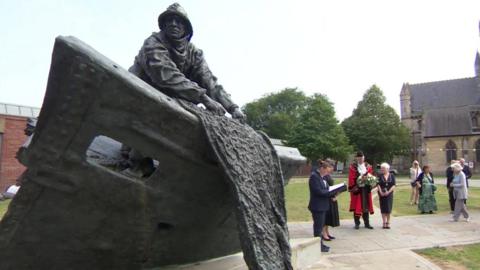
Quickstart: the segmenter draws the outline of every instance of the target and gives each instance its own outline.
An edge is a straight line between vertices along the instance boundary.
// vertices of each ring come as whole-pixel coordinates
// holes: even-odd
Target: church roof
[[[411,105],[412,113],[419,113],[434,109],[442,109],[446,108],[480,104],[480,91],[478,78],[474,77],[467,78],[414,84],[410,84],[409,87],[411,95]]]
[[[436,109],[431,109],[424,112],[425,137],[443,137],[465,135],[480,134],[479,132],[474,132],[472,127],[471,112],[480,111],[480,105],[471,105],[469,106],[455,107]]]

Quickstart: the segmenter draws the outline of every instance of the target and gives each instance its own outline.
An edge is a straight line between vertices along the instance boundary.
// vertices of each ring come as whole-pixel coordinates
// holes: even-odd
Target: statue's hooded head
[[[193,29],[190,21],[186,12],[178,3],[171,4],[164,12],[159,15],[158,20],[159,29],[164,30],[168,22],[173,18],[179,19],[183,25],[185,29],[185,36],[189,42],[193,34]]]

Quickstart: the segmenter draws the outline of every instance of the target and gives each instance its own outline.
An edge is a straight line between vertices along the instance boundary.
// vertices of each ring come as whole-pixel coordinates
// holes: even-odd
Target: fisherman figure
[[[245,116],[231,99],[221,85],[217,83],[217,79],[210,70],[203,56],[203,52],[190,42],[193,34],[193,29],[190,21],[185,11],[177,2],[167,8],[158,18],[159,32],[155,32],[145,40],[143,45],[135,59],[134,65],[128,70],[157,89],[169,96],[186,100],[196,104],[201,103],[209,110],[219,115],[224,115],[225,111],[231,114],[234,119],[244,122]]]

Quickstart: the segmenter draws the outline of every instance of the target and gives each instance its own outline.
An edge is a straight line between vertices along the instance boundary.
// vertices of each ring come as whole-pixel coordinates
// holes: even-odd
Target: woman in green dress
[[[426,165],[422,167],[423,172],[419,175],[416,181],[419,188],[420,197],[419,198],[418,209],[422,214],[427,213],[433,213],[433,211],[437,211],[437,206],[434,194],[436,188],[434,184],[433,174],[430,171],[430,167]]]

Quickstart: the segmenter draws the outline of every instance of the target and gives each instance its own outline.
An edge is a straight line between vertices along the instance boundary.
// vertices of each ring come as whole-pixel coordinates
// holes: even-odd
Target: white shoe
[[[465,219],[465,222],[470,222],[471,220],[471,218],[469,217]]]

